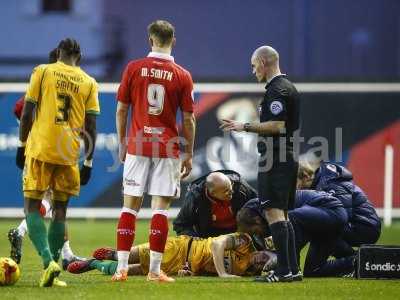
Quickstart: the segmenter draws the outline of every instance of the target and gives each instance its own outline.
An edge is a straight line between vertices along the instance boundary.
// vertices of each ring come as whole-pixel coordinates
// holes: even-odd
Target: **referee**
[[[293,149],[294,140],[293,135],[299,128],[299,94],[294,86],[280,70],[279,65],[279,53],[270,46],[262,46],[255,50],[251,58],[252,69],[259,82],[266,82],[266,92],[259,108],[260,122],[243,123],[232,120],[221,120],[222,124],[220,128],[226,131],[242,131],[258,133],[259,137],[258,144],[258,150],[260,154],[258,173],[258,191],[261,204],[270,227],[275,247],[277,251],[278,263],[277,268],[265,276],[257,277],[256,281],[271,283],[276,282],[282,282],[301,281],[303,277],[297,263],[295,247],[295,237],[293,228],[286,213],[294,206],[298,161]]]

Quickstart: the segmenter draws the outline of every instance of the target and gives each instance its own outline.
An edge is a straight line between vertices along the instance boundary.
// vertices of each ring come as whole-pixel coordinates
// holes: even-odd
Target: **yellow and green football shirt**
[[[214,264],[211,245],[212,245],[212,241],[227,236],[232,236],[235,240],[235,248],[231,250],[225,250],[224,255],[224,265],[227,273],[241,276],[245,274],[247,270],[250,266],[251,254],[255,249],[250,236],[248,234],[235,232],[230,234],[217,237],[212,237],[205,239],[193,240],[191,251],[189,258],[192,271],[197,274],[212,273],[216,273],[216,269]]]
[[[27,141],[25,156],[34,158],[38,160],[55,164],[70,165],[76,164],[79,158],[80,140],[80,136],[84,126],[85,114],[99,114],[100,110],[98,98],[98,86],[96,81],[82,70],[80,67],[67,65],[60,61],[55,63],[40,65],[35,68],[32,73],[25,97],[25,101],[29,101],[36,104],[36,113],[32,128]]]
[[[255,249],[250,236],[244,233],[233,233],[229,235],[235,238],[235,249],[224,251],[224,263],[226,271],[230,274],[239,275],[245,275],[250,266],[251,256]],[[211,246],[213,241],[225,236],[213,237],[205,239],[197,238],[193,238],[188,258],[191,269],[196,275],[213,274],[217,273],[214,263]],[[167,240],[161,265],[161,269],[169,275],[175,275],[184,266],[188,252],[188,244],[191,237],[183,235],[175,237],[168,237]],[[149,243],[138,245],[139,251],[139,258],[142,269],[145,275],[149,271],[150,255],[150,250]]]

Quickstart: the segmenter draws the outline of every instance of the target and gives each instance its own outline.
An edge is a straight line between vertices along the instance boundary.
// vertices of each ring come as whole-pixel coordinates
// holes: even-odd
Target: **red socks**
[[[121,212],[117,230],[117,251],[130,251],[131,247],[132,247],[135,236],[135,227],[137,211],[124,207]]]
[[[48,212],[51,208],[50,203],[48,201],[44,200],[41,201],[41,205],[39,211],[39,212],[42,217],[45,217]]]
[[[149,238],[150,250],[150,260],[149,271],[156,274],[160,274],[160,268],[163,254],[168,234],[168,225],[167,210],[155,210],[151,221]],[[124,207],[122,210],[118,225],[117,234],[117,241],[118,261],[117,272],[128,269],[128,265],[129,253],[133,243],[135,235],[135,224],[137,212],[133,210]]]
[[[162,253],[164,252],[164,250],[168,234],[168,217],[167,210],[156,210],[153,212],[153,216],[151,220],[150,231],[149,238],[150,250]]]
[[[42,203],[39,210],[41,216],[44,217],[45,217],[46,213],[47,213],[46,208]]]

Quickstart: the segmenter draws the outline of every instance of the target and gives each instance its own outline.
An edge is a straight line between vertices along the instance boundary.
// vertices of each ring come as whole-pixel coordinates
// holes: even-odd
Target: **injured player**
[[[188,276],[215,275],[225,278],[259,274],[266,263],[276,260],[276,256],[273,252],[267,251],[256,251],[251,238],[248,234],[242,233],[233,233],[216,237],[204,239],[186,236],[168,237],[162,262],[161,269],[168,275]],[[77,274],[96,269],[105,274],[110,275],[114,274],[117,267],[117,250],[109,248],[99,248],[93,252],[93,259],[75,261],[68,265],[68,271]],[[149,244],[145,243],[131,248],[129,259],[129,266],[128,275],[146,275],[149,270],[150,253]]]

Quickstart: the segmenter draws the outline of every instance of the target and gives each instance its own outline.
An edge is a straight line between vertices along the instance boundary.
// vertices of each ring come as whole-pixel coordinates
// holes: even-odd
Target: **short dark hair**
[[[150,37],[154,37],[157,41],[160,47],[171,44],[174,37],[175,31],[175,29],[173,25],[167,21],[163,20],[157,20],[153,22],[148,26],[148,33]]]
[[[55,48],[49,52],[48,63],[51,64],[57,62],[58,58],[58,48]]]
[[[264,223],[264,220],[256,210],[246,207],[242,207],[238,212],[236,218],[238,229],[247,229],[251,227],[256,225],[260,225]]]
[[[60,42],[57,48],[64,51],[67,56],[79,56],[81,55],[81,51],[79,43],[74,39],[70,38],[66,38],[66,39],[60,41]]]

